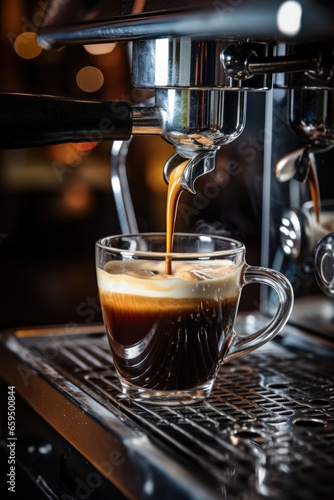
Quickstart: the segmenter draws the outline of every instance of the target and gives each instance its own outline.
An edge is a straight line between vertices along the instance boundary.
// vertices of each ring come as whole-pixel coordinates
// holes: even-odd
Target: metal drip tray
[[[246,357],[237,359],[221,368],[212,396],[205,403],[181,407],[161,407],[131,402],[122,395],[112,363],[106,336],[98,331],[91,333],[87,329],[65,336],[61,330],[45,332],[17,332],[7,337],[4,346],[20,364],[22,374],[22,362],[28,364],[38,378],[63,397],[65,407],[71,403],[87,421],[86,434],[100,426],[112,442],[113,450],[118,442],[127,466],[127,476],[119,469],[110,479],[130,498],[175,498],[273,499],[314,500],[332,498],[334,493],[334,365],[330,356],[321,356],[291,345],[283,345],[283,339],[289,336],[289,326],[282,337]],[[77,439],[72,433],[80,432],[61,423],[61,417],[54,417],[32,400],[32,406],[60,431],[65,438],[75,443]],[[101,463],[99,444],[95,441],[87,458],[107,477]],[[2,375],[11,384],[10,360],[7,356]],[[86,445],[78,440],[78,450],[87,456]],[[22,396],[29,402],[29,392],[22,387]],[[135,474],[129,483],[129,474]]]

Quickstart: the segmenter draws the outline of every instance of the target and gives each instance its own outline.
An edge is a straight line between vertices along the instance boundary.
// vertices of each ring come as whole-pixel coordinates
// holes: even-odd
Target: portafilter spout
[[[200,151],[196,153],[190,158],[183,171],[181,179],[181,187],[185,190],[189,191],[194,194],[196,193],[194,184],[197,178],[215,169],[215,152]],[[167,183],[169,183],[170,173],[186,159],[182,154],[176,153],[170,157],[165,164],[164,169],[164,178]]]

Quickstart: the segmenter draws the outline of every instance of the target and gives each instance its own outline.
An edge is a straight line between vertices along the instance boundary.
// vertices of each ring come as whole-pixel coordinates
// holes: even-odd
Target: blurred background
[[[101,321],[95,276],[94,248],[97,238],[121,232],[110,184],[110,143],[84,143],[26,149],[0,151],[0,328],[61,324],[87,324]],[[76,98],[129,100],[135,105],[149,97],[149,92],[132,88],[128,53],[125,44],[101,44],[93,46],[70,46],[58,52],[47,52],[36,44],[36,35],[46,4],[45,0],[0,0],[0,55],[1,63],[0,92],[12,92],[55,95]],[[181,197],[177,222],[177,230],[211,232],[235,237],[247,244],[247,261],[255,265],[260,264],[260,255],[264,124],[258,121],[264,116],[264,94],[253,93],[249,95],[246,129],[237,141],[223,148],[217,155],[216,171],[197,181],[195,196],[184,193]],[[167,187],[162,176],[164,164],[174,149],[159,137],[139,137],[132,141],[127,162],[129,183],[140,230],[165,231],[165,204]],[[241,305],[243,309],[258,308],[258,298],[253,286],[245,289]]]

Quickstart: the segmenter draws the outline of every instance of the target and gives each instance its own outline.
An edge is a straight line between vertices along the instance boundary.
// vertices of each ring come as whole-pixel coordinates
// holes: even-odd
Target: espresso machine
[[[2,392],[14,386],[17,396],[17,469],[26,488],[43,498],[159,498],[280,500],[329,498],[333,491],[334,391],[333,347],[334,333],[334,203],[332,196],[330,165],[333,158],[334,12],[333,2],[239,0],[153,1],[105,2],[50,0],[37,37],[45,50],[66,50],[66,45],[111,42],[128,44],[134,88],[150,90],[154,97],[134,105],[124,101],[116,102],[4,93],[0,94],[0,149],[24,148],[68,142],[111,141],[111,182],[122,233],[139,230],[128,184],[126,158],[133,136],[158,135],[174,146],[175,152],[166,161],[162,174],[167,183],[171,172],[181,161],[188,160],[182,179],[183,190],[195,196],[198,183],[215,174],[217,153],[241,137],[246,125],[247,102],[254,93],[263,95],[264,111],[260,121],[263,151],[261,264],[284,272],[294,287],[295,305],[291,320],[277,340],[249,356],[222,367],[214,394],[203,404],[179,408],[151,407],[128,401],[120,392],[102,325],[68,325],[5,332],[0,343]],[[240,330],[256,330],[275,306],[275,298],[265,290],[261,292],[261,316],[250,313],[240,318]],[[1,446],[6,449],[9,437],[4,419]]]

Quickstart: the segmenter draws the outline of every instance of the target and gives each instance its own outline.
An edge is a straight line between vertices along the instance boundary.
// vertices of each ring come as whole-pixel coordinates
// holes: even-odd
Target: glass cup
[[[124,394],[137,401],[168,405],[195,403],[206,398],[210,395],[219,367],[232,359],[252,351],[275,337],[287,322],[293,305],[293,293],[291,285],[285,276],[274,270],[246,265],[245,248],[239,241],[217,236],[175,233],[173,243],[173,253],[165,254],[166,237],[164,233],[146,233],[104,237],[96,243],[96,261],[98,286],[103,318],[114,362]],[[273,288],[278,294],[278,306],[273,318],[266,327],[246,337],[240,339],[233,329],[242,287],[251,283],[264,284]],[[171,259],[172,274],[165,274],[166,258]]]

